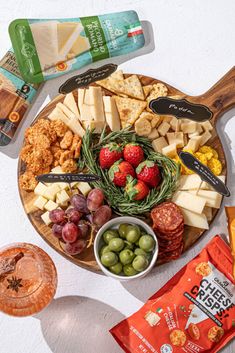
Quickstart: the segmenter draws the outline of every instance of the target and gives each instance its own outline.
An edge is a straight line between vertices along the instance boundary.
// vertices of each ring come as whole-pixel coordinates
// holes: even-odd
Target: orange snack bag
[[[232,258],[229,247],[219,236],[215,236],[203,250],[171,279],[155,294],[149,300],[140,310],[111,329],[111,333],[126,353],[181,353],[185,352],[194,353],[216,353],[230,340],[235,336],[235,284],[232,274]]]
[[[233,277],[235,280],[235,207],[230,207],[226,206],[225,208],[228,221],[229,238],[230,240],[231,253],[233,258]]]

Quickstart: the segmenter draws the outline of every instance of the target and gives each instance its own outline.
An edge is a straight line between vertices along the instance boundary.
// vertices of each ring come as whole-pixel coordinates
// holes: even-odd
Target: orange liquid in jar
[[[55,265],[49,256],[41,249],[34,245],[23,243],[16,243],[0,249],[0,310],[10,315],[17,316],[26,316],[34,314],[40,311],[48,305],[55,295],[57,284],[57,275]],[[14,264],[13,269],[11,265],[13,260]],[[14,259],[18,260],[14,263]]]

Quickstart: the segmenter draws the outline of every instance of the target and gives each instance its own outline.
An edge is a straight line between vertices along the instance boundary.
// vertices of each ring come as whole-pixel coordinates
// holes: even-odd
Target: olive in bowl
[[[106,223],[97,233],[94,244],[94,251],[97,263],[103,272],[107,275],[121,281],[125,281],[143,277],[151,271],[157,259],[158,253],[158,244],[156,236],[153,230],[143,221],[134,217],[117,217]]]

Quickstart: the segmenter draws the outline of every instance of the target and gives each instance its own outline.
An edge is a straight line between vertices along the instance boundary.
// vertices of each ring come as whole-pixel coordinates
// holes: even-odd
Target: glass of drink
[[[41,249],[35,245],[24,243],[16,243],[0,248],[0,311],[13,316],[25,316],[32,315],[40,311],[50,303],[55,294],[57,286],[57,274],[55,266],[51,258]]]

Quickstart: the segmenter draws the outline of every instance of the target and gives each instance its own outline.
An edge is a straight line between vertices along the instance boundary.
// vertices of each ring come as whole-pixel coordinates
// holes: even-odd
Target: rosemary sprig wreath
[[[169,158],[159,153],[154,152],[151,143],[147,138],[136,135],[134,131],[127,128],[116,132],[106,133],[105,128],[100,135],[98,135],[87,129],[86,133],[83,138],[81,155],[79,163],[79,166],[85,166],[90,173],[96,174],[101,177],[101,180],[92,183],[92,186],[102,189],[108,203],[117,215],[129,215],[141,217],[152,209],[156,205],[171,197],[176,188],[180,173],[180,169],[179,165]],[[125,193],[123,188],[117,187],[109,180],[108,173],[107,171],[100,168],[98,158],[100,149],[109,143],[109,142],[115,142],[125,145],[127,143],[134,142],[139,144],[143,148],[146,159],[147,159],[156,163],[160,169],[162,177],[161,185],[157,188],[152,188],[146,199],[139,201],[131,201]]]

